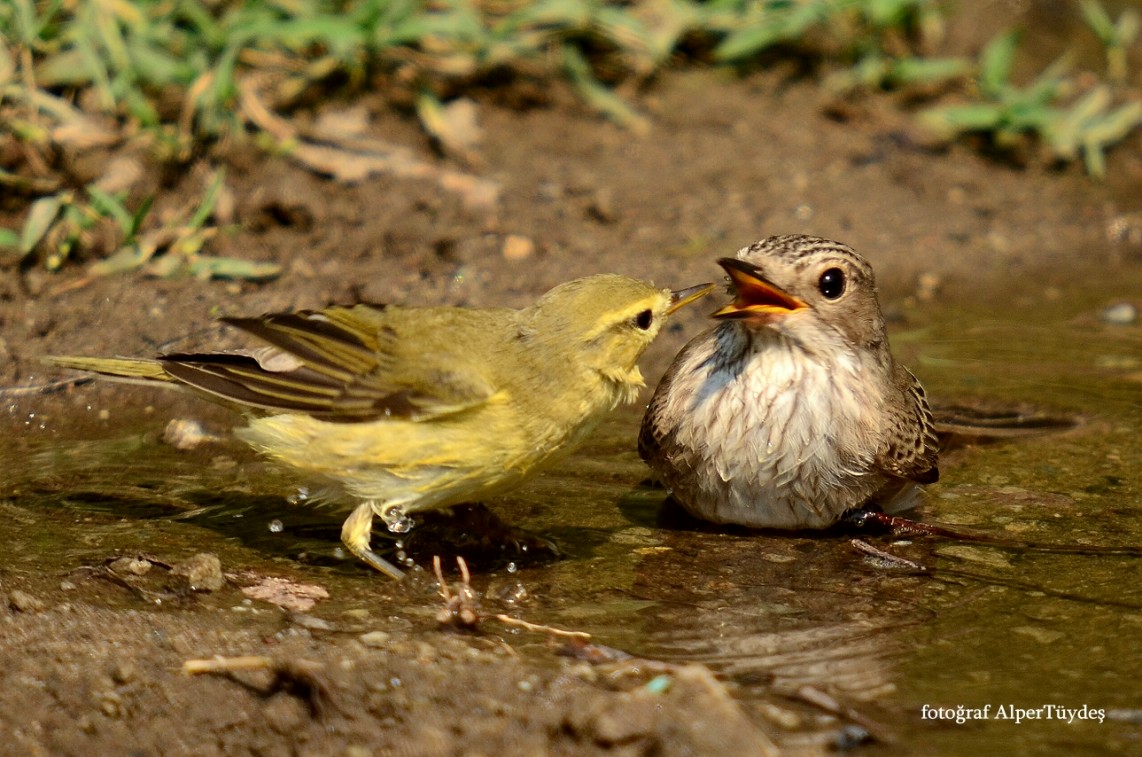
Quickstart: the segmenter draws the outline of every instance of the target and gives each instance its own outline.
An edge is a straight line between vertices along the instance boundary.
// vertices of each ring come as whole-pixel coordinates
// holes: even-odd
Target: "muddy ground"
[[[434,181],[377,175],[351,185],[331,181],[286,158],[268,157],[249,144],[222,145],[182,176],[166,176],[159,207],[174,208],[200,195],[210,167],[225,164],[236,229],[211,243],[216,253],[281,262],[285,273],[263,284],[154,279],[136,273],[89,280],[78,263],[52,275],[8,264],[0,281],[0,385],[32,387],[55,378],[37,362],[44,353],[138,355],[223,342],[213,317],[358,301],[472,305],[522,305],[559,281],[611,270],[676,287],[716,278],[714,259],[771,233],[810,233],[845,241],[870,258],[878,272],[885,308],[898,327],[907,310],[931,298],[965,298],[992,274],[1026,276],[1029,297],[1052,281],[1064,281],[1078,262],[1130,267],[1142,265],[1142,136],[1136,134],[1114,150],[1106,183],[1091,182],[1076,164],[1060,168],[991,157],[962,144],[941,149],[919,132],[891,93],[838,102],[823,94],[815,74],[782,66],[741,76],[713,70],[673,71],[654,79],[635,98],[655,125],[644,138],[602,121],[560,88],[524,108],[500,91],[475,92],[483,136],[476,168],[436,153],[409,115],[390,108],[381,92],[299,116],[365,107],[371,135],[410,148],[436,168],[471,172],[498,184],[499,200],[483,208]],[[475,632],[438,624],[439,599],[428,578],[401,587],[348,563],[334,567],[342,595],[307,606],[253,599],[247,589],[273,575],[301,588],[322,585],[320,569],[236,543],[220,554],[226,581],[208,590],[166,570],[200,550],[148,539],[151,526],[125,520],[120,541],[83,544],[85,517],[114,524],[111,514],[70,518],[57,541],[31,533],[62,518],[44,518],[27,497],[35,471],[10,471],[0,499],[16,559],[0,559],[0,642],[5,660],[0,673],[1,752],[31,754],[763,754],[774,739],[788,747],[817,752],[845,739],[845,717],[814,740],[792,740],[756,706],[734,700],[734,685],[702,667],[618,661],[573,641],[515,629],[486,617]],[[57,440],[104,439],[141,427],[154,445],[168,416],[226,425],[226,414],[197,402],[134,388],[83,386],[45,396],[9,393],[4,414],[8,466],[28,464],[23,452]],[[663,334],[643,362],[651,385],[683,342],[703,327],[704,310],[695,309]],[[269,657],[270,669],[190,676],[181,672],[185,661],[217,655]],[[132,536],[153,567],[144,577],[122,562],[110,574],[103,561],[131,553]],[[951,46],[972,49],[987,31],[952,26]],[[526,619],[529,606],[494,595],[487,606]],[[113,153],[77,162],[77,174],[98,175]],[[505,576],[503,570],[473,578],[482,593]]]

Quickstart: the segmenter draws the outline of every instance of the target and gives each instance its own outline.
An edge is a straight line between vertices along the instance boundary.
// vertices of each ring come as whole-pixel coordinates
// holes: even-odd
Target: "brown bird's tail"
[[[97,358],[74,356],[48,356],[43,358],[44,362],[57,367],[78,370],[96,374],[115,380],[137,383],[163,382],[172,383],[177,381],[166,372],[160,361],[147,359],[110,358]]]

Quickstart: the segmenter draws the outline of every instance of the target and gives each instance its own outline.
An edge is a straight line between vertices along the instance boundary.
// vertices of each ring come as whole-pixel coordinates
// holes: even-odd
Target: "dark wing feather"
[[[397,329],[385,323],[388,310],[361,306],[271,315],[260,318],[228,318],[224,321],[270,344],[272,348],[247,353],[177,354],[160,358],[167,373],[187,385],[244,407],[309,414],[319,419],[338,422],[359,422],[387,418],[422,420],[475,407],[487,401],[495,393],[484,381],[436,365],[443,357],[417,353],[418,344],[403,344]]]
[[[887,420],[890,431],[876,458],[877,466],[889,474],[924,484],[937,482],[939,475],[938,464],[939,442],[936,433],[934,419],[921,384],[909,371],[897,365],[896,385],[904,401],[890,404],[890,415]]]
[[[325,313],[342,309],[333,308],[324,312],[303,311],[296,313],[273,314],[258,318],[222,318],[223,322],[238,328],[299,359],[308,366],[341,381],[347,381],[374,368],[377,362],[377,342],[359,327],[355,328],[327,318]]]

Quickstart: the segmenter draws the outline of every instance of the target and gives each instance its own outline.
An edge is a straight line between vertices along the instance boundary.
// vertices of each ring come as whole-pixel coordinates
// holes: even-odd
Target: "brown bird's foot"
[[[839,522],[840,526],[858,530],[876,530],[889,533],[897,537],[920,536],[938,536],[958,540],[968,540],[975,541],[981,539],[978,535],[958,531],[935,525],[920,522],[909,518],[887,514],[874,505],[870,505],[846,513]]]
[[[542,536],[508,524],[484,505],[476,503],[456,506],[447,511],[423,513],[423,520],[412,534],[404,539],[404,551],[419,561],[437,555],[444,555],[450,563],[452,555],[465,557],[470,564],[477,564],[482,568],[529,562],[545,562],[563,556],[555,542]]]

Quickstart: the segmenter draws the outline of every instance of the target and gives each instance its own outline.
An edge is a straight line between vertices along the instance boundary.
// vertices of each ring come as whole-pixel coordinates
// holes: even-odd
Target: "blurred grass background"
[[[0,8],[0,180],[9,203],[22,204],[20,226],[0,229],[0,248],[23,262],[58,269],[99,232],[112,239],[92,276],[144,267],[155,274],[258,279],[275,275],[276,267],[200,255],[219,223],[215,211],[224,175],[218,170],[197,205],[178,217],[156,221],[150,214],[153,197],[136,198],[110,181],[74,186],[59,168],[58,152],[131,141],[162,165],[189,165],[219,141],[249,139],[267,150],[289,154],[331,176],[350,169],[326,152],[319,154],[289,122],[290,114],[333,98],[349,100],[360,91],[385,91],[387,101],[413,115],[459,164],[479,169],[479,158],[469,148],[470,113],[456,106],[473,87],[566,83],[586,104],[638,135],[649,131],[652,122],[638,107],[638,91],[664,68],[690,65],[727,66],[746,71],[796,57],[837,97],[889,89],[918,90],[916,118],[935,139],[951,141],[970,134],[989,151],[1032,147],[1048,162],[1082,161],[1092,178],[1106,174],[1107,150],[1142,123],[1142,94],[1128,55],[1138,36],[1140,13],[1131,7],[1113,16],[1094,0],[1077,4],[1089,33],[1105,53],[1101,71],[1074,72],[1067,58],[1054,62],[1026,83],[1013,81],[1020,35],[1002,29],[975,59],[940,55],[948,5],[931,0],[631,0],[622,3],[599,0],[252,0],[7,0]],[[414,157],[381,150],[380,165],[410,174],[429,170]]]

